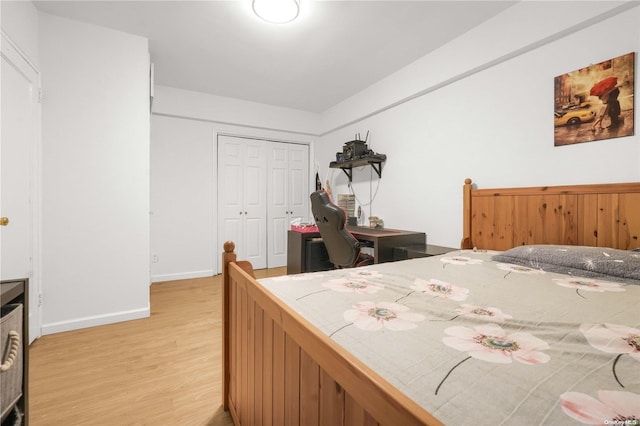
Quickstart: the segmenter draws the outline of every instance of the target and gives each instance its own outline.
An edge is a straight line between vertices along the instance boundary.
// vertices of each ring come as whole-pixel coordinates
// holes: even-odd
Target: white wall
[[[219,96],[184,90],[163,86],[156,86],[153,108],[154,114],[165,115],[213,122],[221,126],[236,126],[254,129],[268,132],[273,131],[282,133],[307,135],[319,133],[320,114],[286,108]]]
[[[39,67],[38,26],[38,13],[34,5],[29,1],[8,1],[4,0],[0,1],[1,19],[1,26],[3,30],[35,67]]]
[[[217,241],[217,171],[216,134],[225,134],[281,141],[312,143],[320,121],[317,114],[266,105],[156,85],[153,105],[151,148],[151,255],[157,255],[157,262],[151,263],[151,277],[153,282],[208,276],[219,272],[223,241]]]
[[[379,183],[378,193],[373,205],[373,213],[383,218],[387,227],[425,231],[430,243],[458,247],[462,236],[461,189],[465,178],[470,177],[481,187],[553,185],[634,181],[640,180],[640,136],[636,136],[558,147],[553,146],[554,130],[551,117],[555,76],[640,49],[640,8],[635,7],[618,14],[606,12],[618,2],[581,2],[578,8],[574,2],[520,2],[497,18],[326,112],[323,125],[329,130],[316,145],[316,160],[323,165],[323,173],[331,177],[335,193],[347,192],[346,178],[340,171],[326,168],[344,142],[352,139],[355,132],[371,131],[369,147],[388,156],[380,182],[375,176],[371,186],[369,169],[357,170],[354,181],[355,194],[366,204]],[[421,96],[387,109],[393,103],[421,92]],[[394,82],[398,82],[398,94],[391,90]],[[380,112],[358,121],[376,110]],[[569,31],[562,29],[577,26]]]
[[[590,22],[616,12],[617,8],[629,8],[635,2],[613,1],[522,1],[507,9],[502,13],[422,58],[376,83],[368,88],[323,112],[322,117],[322,133],[343,127],[347,123],[358,121],[367,116],[422,93],[438,90],[442,86],[453,84],[460,79],[498,63],[520,55],[543,44],[560,38],[577,26],[588,26]],[[573,50],[590,52],[592,46],[580,42]],[[609,39],[606,34],[601,36],[602,42]],[[553,61],[563,58],[548,58],[548,62]]]
[[[149,153],[150,139],[148,39],[40,13],[39,27],[40,57],[44,95],[42,110],[43,212],[43,334],[149,316]]]
[[[213,131],[209,123],[159,116],[152,116],[151,172],[151,225],[152,281],[161,281],[213,275],[214,221],[212,216],[214,211],[214,185],[215,179],[212,166],[213,154]]]

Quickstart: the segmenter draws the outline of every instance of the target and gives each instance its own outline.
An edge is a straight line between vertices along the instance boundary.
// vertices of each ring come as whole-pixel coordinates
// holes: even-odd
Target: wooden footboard
[[[255,280],[249,262],[236,262],[233,242],[226,242],[223,257],[224,292],[223,298],[224,332],[223,373],[223,406],[231,412],[236,425],[437,425],[442,424],[419,406],[274,297]]]

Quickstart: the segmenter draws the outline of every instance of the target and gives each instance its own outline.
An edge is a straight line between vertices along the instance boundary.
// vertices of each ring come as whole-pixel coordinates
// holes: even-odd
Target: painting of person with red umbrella
[[[590,91],[590,96],[597,96],[603,103],[597,118],[592,127],[592,132],[600,131],[606,129],[603,125],[603,120],[607,115],[609,118],[609,128],[617,128],[619,125],[620,114],[621,112],[618,98],[620,91],[617,85],[617,77],[612,76],[600,81],[593,86]]]
[[[555,136],[554,145],[558,146],[634,135],[634,76],[635,52],[612,59],[559,76],[555,78],[555,101],[554,120]]]

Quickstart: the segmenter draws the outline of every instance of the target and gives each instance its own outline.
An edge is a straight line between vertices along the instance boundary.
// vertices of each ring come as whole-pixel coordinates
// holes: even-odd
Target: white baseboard
[[[191,272],[170,274],[156,275],[151,275],[151,283],[170,281],[187,279],[200,278],[210,277],[214,275],[213,270],[205,270],[201,271],[195,271]]]
[[[97,326],[138,319],[146,318],[150,316],[150,307],[139,309],[119,312],[75,319],[42,325],[42,335],[54,334],[56,333],[75,330]]]

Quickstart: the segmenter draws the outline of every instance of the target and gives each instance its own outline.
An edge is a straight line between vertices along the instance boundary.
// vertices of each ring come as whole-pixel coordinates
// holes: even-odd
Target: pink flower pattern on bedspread
[[[499,326],[494,324],[486,324],[471,328],[460,326],[449,327],[443,331],[451,337],[443,337],[443,343],[448,346],[467,353],[471,357],[485,361],[496,363],[510,363],[514,360],[526,364],[539,364],[548,362],[551,358],[543,350],[549,349],[549,345],[544,341],[526,332],[517,332],[509,334]]]
[[[473,258],[466,256],[452,256],[446,257],[440,257],[440,261],[446,264],[461,265],[469,265],[480,264],[483,262],[481,259]]]
[[[622,292],[627,290],[618,283],[601,280],[577,277],[572,277],[570,278],[554,278],[553,281],[560,286],[570,288],[592,292],[604,292],[608,291],[615,292]]]
[[[566,392],[560,396],[560,404],[564,412],[570,417],[584,424],[597,425],[640,426],[640,395],[631,392],[621,391],[612,391],[600,390],[597,392],[599,400],[581,392]]]
[[[462,304],[456,311],[458,314],[466,317],[479,319],[494,322],[503,322],[507,319],[512,319],[513,317],[511,315],[503,313],[501,309],[494,307],[488,307],[478,306],[466,304]]]
[[[545,271],[520,265],[504,263],[496,263],[496,267],[509,273],[530,274],[545,274]]]
[[[432,296],[445,298],[457,301],[461,301],[466,300],[469,294],[469,289],[461,287],[436,279],[425,280],[418,277],[410,288],[416,291],[419,291]]]
[[[368,280],[360,279],[338,278],[324,283],[323,286],[338,292],[364,294],[372,294],[376,293],[384,288],[382,285],[378,285],[367,281]]]
[[[352,277],[362,279],[372,279],[381,278],[382,274],[378,271],[364,268],[352,268],[354,269],[349,271],[349,275]]]
[[[640,330],[635,328],[625,326],[616,324],[591,324],[585,323],[580,326],[580,330],[588,341],[590,345],[603,352],[619,354],[628,354],[637,361],[640,361]]]
[[[585,323],[580,326],[580,330],[583,334],[591,346],[603,352],[618,354],[614,360],[612,366],[612,373],[617,383],[622,387],[624,387],[616,371],[616,366],[622,355],[627,354],[637,361],[640,361],[640,330],[622,325],[614,324],[593,324]],[[638,366],[634,369],[638,373]]]
[[[344,319],[352,324],[360,330],[375,331],[384,328],[395,331],[408,330],[418,327],[416,323],[424,320],[426,316],[419,314],[410,312],[409,308],[400,304],[389,302],[379,302],[377,303],[365,301],[353,305],[353,309],[348,310],[344,312]]]

